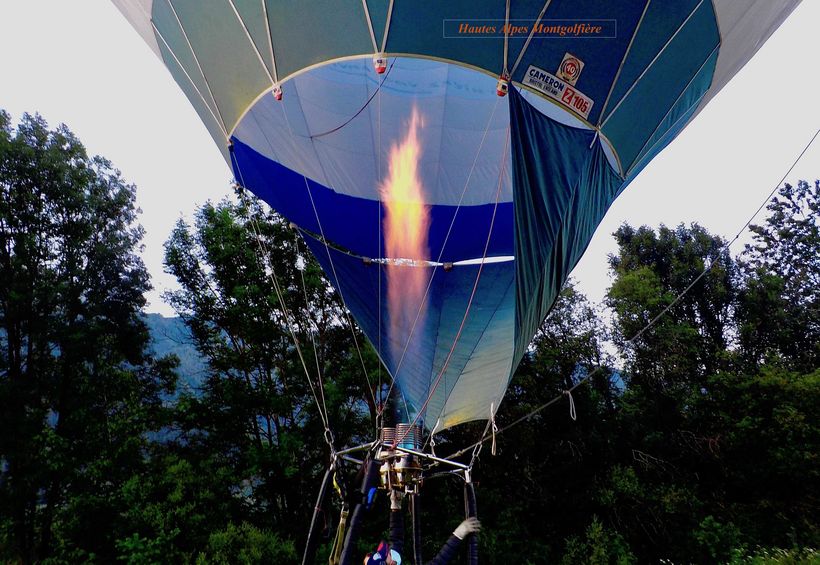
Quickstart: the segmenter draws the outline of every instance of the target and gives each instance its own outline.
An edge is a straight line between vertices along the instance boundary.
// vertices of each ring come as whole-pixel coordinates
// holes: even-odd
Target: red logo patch
[[[583,69],[584,65],[583,61],[573,55],[566,53],[557,71],[557,77],[572,85],[575,85]]]

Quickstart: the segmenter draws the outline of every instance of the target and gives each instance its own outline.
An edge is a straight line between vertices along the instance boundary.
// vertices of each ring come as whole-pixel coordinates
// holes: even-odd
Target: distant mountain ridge
[[[166,317],[157,313],[147,313],[144,317],[152,338],[152,346],[155,354],[159,357],[169,354],[174,354],[179,358],[180,362],[177,372],[179,376],[178,389],[183,390],[187,388],[195,390],[202,384],[207,371],[207,363],[194,346],[192,337],[188,328],[180,317]]]

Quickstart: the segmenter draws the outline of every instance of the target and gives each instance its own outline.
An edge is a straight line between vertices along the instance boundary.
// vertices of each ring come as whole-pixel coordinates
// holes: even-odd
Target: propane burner
[[[381,445],[376,458],[383,463],[380,468],[380,488],[388,490],[403,490],[407,492],[416,492],[422,469],[419,458],[415,455],[404,450],[418,451],[421,447],[422,433],[420,426],[401,423],[396,427],[384,427],[381,432]]]

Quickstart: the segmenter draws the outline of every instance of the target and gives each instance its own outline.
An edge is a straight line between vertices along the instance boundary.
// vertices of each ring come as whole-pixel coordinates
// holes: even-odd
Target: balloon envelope
[[[497,408],[518,362],[613,200],[741,68],[797,4],[798,0],[511,1],[474,0],[405,2],[389,0],[113,0],[161,59],[196,109],[234,171],[236,179],[296,225],[398,384],[411,409],[420,412],[426,427],[439,429],[488,416]],[[385,208],[380,189],[389,173],[390,151],[405,135],[415,112],[420,113],[418,174],[430,216],[424,262],[403,263],[400,268],[421,270],[427,283],[424,293],[407,293],[404,307],[420,315],[400,325],[392,324],[386,292],[391,259],[385,255]],[[509,96],[500,98],[498,76],[510,73]]]

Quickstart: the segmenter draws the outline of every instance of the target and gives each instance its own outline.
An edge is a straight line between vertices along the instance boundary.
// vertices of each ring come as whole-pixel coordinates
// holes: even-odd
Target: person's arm
[[[391,498],[390,525],[389,539],[391,548],[396,550],[399,554],[403,555],[404,533],[404,518],[402,504],[403,493],[396,491],[391,491]]]
[[[448,565],[454,558],[458,552],[462,540],[468,535],[479,532],[481,526],[479,522],[476,518],[472,517],[463,521],[456,529],[446,542],[439,552],[427,565]]]
[[[425,565],[447,565],[454,559],[458,552],[462,540],[452,533],[437,555]]]

